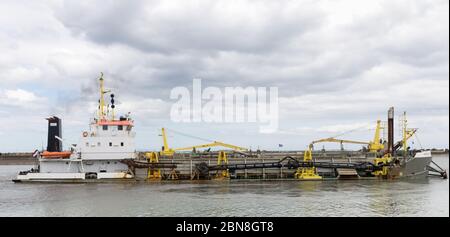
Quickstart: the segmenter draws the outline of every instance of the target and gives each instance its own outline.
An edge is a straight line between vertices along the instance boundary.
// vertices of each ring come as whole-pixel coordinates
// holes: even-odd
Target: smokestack
[[[390,156],[394,156],[393,151],[394,153],[394,107],[390,107],[388,111],[388,153],[392,155]]]
[[[54,116],[47,118],[48,122],[48,136],[47,147],[47,151],[52,152],[61,152],[62,150],[62,142],[55,137],[56,136],[62,138],[61,119],[55,116]]]

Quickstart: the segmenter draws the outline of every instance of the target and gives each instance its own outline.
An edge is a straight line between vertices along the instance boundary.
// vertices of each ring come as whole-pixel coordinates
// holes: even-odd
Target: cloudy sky
[[[303,149],[311,140],[335,135],[357,129],[341,137],[364,140],[370,139],[373,132],[367,125],[374,126],[377,119],[385,119],[388,106],[395,106],[397,116],[406,109],[410,125],[420,129],[413,147],[449,147],[449,0],[361,1],[92,1],[37,1],[1,0],[0,6],[0,151],[30,151],[46,143],[46,116],[57,115],[63,119],[63,135],[68,143],[76,143],[95,110],[98,75],[104,71],[107,86],[115,91],[119,111],[125,113],[131,111],[135,120],[138,150],[157,149],[162,145],[158,130],[163,126],[185,133],[253,148],[278,149],[278,144],[284,144],[283,149]],[[279,88],[279,132],[272,134],[259,134],[259,124],[183,123],[171,122],[169,115],[171,105],[170,90],[177,86],[192,87],[192,78],[202,78],[204,86],[254,86],[275,86]],[[173,147],[203,143],[204,142],[175,134],[170,134],[169,141]]]

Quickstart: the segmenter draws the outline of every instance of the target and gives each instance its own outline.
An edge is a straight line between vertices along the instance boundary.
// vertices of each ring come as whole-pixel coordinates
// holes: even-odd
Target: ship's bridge
[[[121,120],[99,120],[101,121],[94,120],[91,124],[89,133],[83,133],[83,136],[97,137],[120,136],[129,136],[134,137],[134,133],[132,129],[134,125],[132,120],[124,119],[126,118],[121,118]]]
[[[103,136],[107,136],[120,134],[124,135],[129,134],[127,135],[135,134],[131,132],[134,125],[132,120],[129,120],[126,118],[121,117],[120,120],[106,120],[94,121],[94,122],[91,126],[91,131],[95,131],[98,135]],[[111,132],[115,132],[116,133],[111,133]]]
[[[91,120],[90,127],[90,131],[84,131],[82,134],[81,142],[78,146],[82,159],[129,159],[135,157],[135,147],[134,140],[135,134],[132,130],[134,124],[128,113],[126,116],[120,116],[117,120],[115,116],[114,94],[110,93],[110,90],[105,90],[103,87],[103,79],[101,76],[100,81],[100,96],[97,116]],[[104,94],[109,93],[110,94],[111,100],[109,104],[105,103]]]

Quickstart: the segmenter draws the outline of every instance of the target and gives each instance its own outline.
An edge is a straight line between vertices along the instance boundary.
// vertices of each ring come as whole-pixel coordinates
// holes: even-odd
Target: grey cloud
[[[417,3],[411,4],[420,10],[406,8],[401,4],[382,2],[382,10],[367,16],[360,16],[349,24],[329,28],[333,23],[328,20],[324,11],[311,2],[293,3],[245,2],[234,12],[230,11],[234,5],[222,2],[173,5],[158,1],[148,2],[135,1],[131,4],[113,1],[100,9],[92,5],[67,2],[57,9],[56,16],[68,29],[100,45],[121,44],[141,51],[144,58],[130,69],[120,72],[125,81],[139,90],[156,89],[160,96],[167,95],[169,90],[175,86],[188,84],[193,77],[200,77],[219,86],[276,85],[288,95],[293,95],[291,88],[295,86],[303,88],[302,93],[309,93],[315,91],[338,91],[362,74],[385,61],[400,61],[421,66],[434,65],[436,61],[448,58],[448,53],[442,53],[446,45],[442,45],[442,40],[428,39],[420,34],[422,25],[414,26],[415,21],[429,23],[419,19],[424,14],[433,10],[432,6]],[[401,30],[405,28],[420,32],[412,35],[411,39],[402,40]],[[230,52],[232,56],[228,57],[224,52]]]
[[[123,44],[149,52],[170,54],[195,51],[209,52],[214,51],[263,52],[271,51],[287,42],[290,38],[306,32],[320,25],[321,13],[309,2],[286,5],[280,2],[250,2],[246,1],[231,3],[224,1],[201,1],[197,3],[181,2],[175,4],[164,1],[133,1],[129,2],[109,1],[110,4],[102,4],[102,7],[67,1],[60,6],[55,14],[67,28],[71,29],[74,33],[90,39],[101,44],[109,44],[116,43]]]
[[[430,143],[448,146],[448,127],[441,124],[448,119],[449,42],[448,19],[448,1],[374,1],[362,3],[358,1],[218,1],[203,2],[141,1],[112,1],[57,1],[24,3],[13,1],[0,3],[1,23],[0,39],[0,91],[24,88],[41,97],[46,97],[49,104],[39,112],[40,117],[50,113],[61,114],[74,132],[81,129],[95,108],[97,97],[97,76],[104,71],[108,87],[115,89],[119,101],[126,110],[138,104],[144,109],[133,111],[140,126],[154,128],[167,123],[170,90],[177,86],[191,87],[192,78],[203,78],[203,86],[275,86],[279,87],[281,128],[307,127],[314,128],[336,124],[357,124],[383,117],[388,106],[395,105],[400,110],[407,110],[425,126],[422,130]],[[193,124],[191,128],[208,137],[208,130],[226,130],[221,134],[224,140],[245,128],[216,124]],[[19,108],[2,105],[0,109],[4,114],[14,114],[23,121],[30,113]],[[257,144],[268,145],[274,139],[269,136],[258,136]],[[311,133],[295,141],[306,144],[311,136],[321,136],[309,130]],[[254,135],[255,126],[248,126],[248,134]],[[192,125],[171,124],[189,130]],[[431,131],[437,134],[435,139],[426,132]],[[287,139],[278,134],[276,139]],[[22,14],[30,15],[23,19]]]

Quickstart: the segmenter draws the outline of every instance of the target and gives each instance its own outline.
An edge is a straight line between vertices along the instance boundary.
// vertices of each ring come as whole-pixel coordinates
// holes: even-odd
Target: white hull
[[[134,178],[133,175],[129,174],[125,172],[106,172],[102,173],[98,173],[94,176],[89,173],[34,173],[20,174],[12,181],[17,182],[22,182],[35,181],[39,182],[62,181],[80,181],[109,180],[126,179],[130,179]]]

